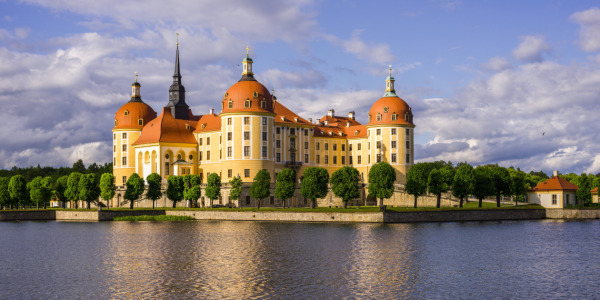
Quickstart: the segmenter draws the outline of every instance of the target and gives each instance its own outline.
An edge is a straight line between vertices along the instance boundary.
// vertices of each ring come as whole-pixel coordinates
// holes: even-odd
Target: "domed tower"
[[[372,106],[369,112],[369,120],[366,126],[368,131],[367,137],[368,141],[368,164],[373,165],[381,161],[389,162],[396,169],[397,183],[405,184],[407,171],[414,164],[414,127],[412,110],[408,104],[402,99],[395,94],[394,81],[391,65],[389,71],[389,75],[386,79],[386,89],[383,97],[376,101]]]
[[[136,73],[136,79],[132,86],[132,93],[130,101],[121,107],[115,115],[113,134],[113,173],[115,177],[115,185],[124,185],[126,181],[135,171],[135,151],[132,145],[139,137],[143,127],[149,122],[157,116],[156,112],[148,105],[142,101],[140,94],[141,85],[138,82]]]
[[[274,121],[275,116],[273,98],[268,89],[254,78],[252,70],[252,60],[249,56],[247,47],[247,56],[242,60],[243,70],[241,79],[227,90],[223,97],[221,117],[222,151],[222,177],[224,181],[239,174],[244,182],[252,181],[257,172],[263,168],[271,172],[274,168],[274,155],[273,151]],[[273,181],[274,174],[270,173]]]

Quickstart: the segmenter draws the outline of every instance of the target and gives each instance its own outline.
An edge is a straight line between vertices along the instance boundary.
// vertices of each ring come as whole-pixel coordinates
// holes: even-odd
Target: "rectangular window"
[[[200,162],[202,159],[202,151],[199,152],[199,157],[198,158]]]
[[[232,146],[228,146],[227,149],[227,156],[230,157],[232,156]]]
[[[320,150],[320,143],[318,142],[316,142],[316,150]]]
[[[341,151],[345,151],[345,144],[342,144],[341,147]]]
[[[227,118],[227,125],[232,125],[232,118]]]
[[[328,147],[329,149],[328,144],[329,143],[325,143],[324,146],[324,150],[328,151]]]
[[[304,163],[308,163],[309,161],[309,155],[307,154],[305,154],[304,161]]]
[[[308,129],[304,129],[304,136],[308,136]]]
[[[376,135],[381,135],[381,129],[376,129]]]
[[[127,133],[122,133],[122,139],[126,139],[127,137]]]
[[[368,142],[368,146],[367,150],[370,150],[370,142]]]
[[[231,178],[232,176],[232,169],[228,169],[228,178]]]
[[[319,164],[320,164],[320,155],[317,154],[316,157],[316,163]]]
[[[203,140],[201,136],[198,140],[199,144],[199,146],[202,146],[203,144]]]
[[[232,140],[232,132],[227,132],[227,140],[230,141]]]
[[[410,154],[406,154],[406,163],[410,163]]]
[[[363,144],[359,143],[358,142],[357,147],[358,151],[361,151],[361,145]]]
[[[210,137],[207,137],[206,140],[206,144],[209,145],[210,145]]]
[[[392,153],[391,157],[391,161],[392,163],[396,163],[397,157],[396,159],[396,154],[394,153]]]
[[[206,160],[210,160],[210,151],[206,151],[207,155],[206,153]]]
[[[262,148],[262,154],[263,158],[266,158],[267,156],[267,148],[268,147],[264,146]]]
[[[262,117],[262,125],[267,125],[267,118],[266,117]]]
[[[244,119],[244,124],[246,125],[250,124],[250,118],[248,117],[244,117],[243,121]]]
[[[391,141],[391,148],[395,149],[397,145],[395,144],[397,144],[396,141]]]
[[[396,131],[397,133],[396,128],[392,128],[391,130],[391,134],[394,135],[396,135]]]
[[[123,183],[123,185],[125,185],[127,181],[127,177],[125,176],[122,177]]]
[[[244,140],[249,140],[250,138],[250,133],[249,131],[245,131],[244,134]]]
[[[334,143],[332,146],[333,146],[333,151],[337,151],[337,144]]]
[[[276,153],[276,162],[281,162],[281,157],[280,153]]]
[[[361,165],[360,164],[362,163],[360,154],[357,158],[357,164]]]
[[[276,134],[280,134],[280,127],[276,127]]]
[[[276,148],[280,148],[281,146],[280,140],[276,140]]]
[[[295,135],[295,128],[290,128],[290,135]]]
[[[262,132],[262,139],[263,141],[267,141],[267,132]]]
[[[244,146],[244,156],[249,156],[250,154],[250,146]]]
[[[295,140],[296,140],[295,138],[291,138],[290,141],[290,147],[294,149],[296,148],[295,145]]]
[[[352,148],[352,144],[349,144],[348,150],[351,152],[353,147]]]
[[[262,109],[266,109],[266,101],[261,101],[261,107]]]
[[[377,154],[377,157],[376,158],[378,163],[381,162],[382,157],[381,154]]]
[[[250,169],[244,169],[244,177],[250,177]]]
[[[127,166],[127,157],[122,157],[122,166]]]
[[[123,145],[122,146],[122,151],[125,152],[127,151],[127,145],[125,144]]]
[[[309,142],[304,142],[304,149],[307,149],[308,151],[309,147]]]
[[[382,146],[381,141],[377,141],[376,144],[377,149],[381,149],[381,144]]]
[[[328,155],[325,155],[324,160],[324,164],[328,164]]]
[[[557,203],[557,194],[552,194],[552,205],[556,205]]]
[[[246,205],[250,205],[250,196],[246,196],[245,199]]]
[[[409,129],[405,129],[405,133],[406,137],[409,137],[410,135],[410,130]]]
[[[248,100],[247,100],[244,102],[245,108],[250,108],[251,106],[251,102]]]
[[[341,156],[341,164],[344,165],[345,163],[345,156]]]
[[[337,164],[337,156],[333,156],[333,163],[334,165]]]
[[[368,159],[368,164],[372,163],[370,161],[370,157],[371,157],[369,154]]]
[[[408,141],[406,141],[406,149],[410,149],[410,142]]]
[[[353,157],[351,156],[349,156],[349,164],[352,165],[353,163]]]
[[[113,140],[116,140],[116,134],[113,134]]]

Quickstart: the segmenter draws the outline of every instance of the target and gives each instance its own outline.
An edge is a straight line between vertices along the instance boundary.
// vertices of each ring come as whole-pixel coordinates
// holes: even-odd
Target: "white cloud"
[[[482,67],[487,70],[494,71],[499,71],[510,68],[513,66],[511,64],[506,58],[502,57],[492,57],[489,61],[483,64]]]
[[[300,88],[319,88],[324,87],[327,81],[323,74],[316,70],[308,70],[301,72],[284,71],[277,69],[269,69],[257,75],[257,79],[263,83],[270,85],[274,88],[291,88],[295,87]]]
[[[570,20],[580,25],[581,29],[579,33],[579,39],[578,43],[583,50],[589,52],[594,52],[600,50],[600,8],[595,7],[584,11],[574,13],[570,16]]]
[[[380,65],[386,65],[396,60],[396,58],[391,52],[389,45],[382,43],[373,43],[367,44],[360,37],[361,31],[356,29],[348,40],[344,40],[332,35],[322,35],[325,39],[334,44],[339,45],[347,52],[352,54],[359,58],[368,62]]]
[[[520,37],[521,42],[517,48],[513,52],[513,56],[517,59],[522,61],[531,62],[541,62],[543,59],[542,54],[547,53],[551,50],[550,46],[545,42],[545,37],[537,35],[535,36],[524,36]]]

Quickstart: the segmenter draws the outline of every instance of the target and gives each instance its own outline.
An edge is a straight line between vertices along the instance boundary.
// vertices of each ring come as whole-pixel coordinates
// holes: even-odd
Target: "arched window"
[[[245,108],[249,108],[251,107],[251,103],[249,99],[246,99],[245,101],[245,105],[244,103]]]
[[[182,159],[182,155],[180,154],[177,155],[177,160],[181,160]]]
[[[377,119],[375,120],[380,121],[381,121],[381,115],[379,112],[377,115]]]

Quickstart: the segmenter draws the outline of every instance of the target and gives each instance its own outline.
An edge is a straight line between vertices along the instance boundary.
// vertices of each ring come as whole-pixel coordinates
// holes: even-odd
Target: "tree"
[[[463,200],[473,193],[473,186],[474,182],[473,167],[468,164],[461,164],[458,168],[454,176],[453,181],[452,188],[452,192],[455,197],[459,198],[459,207],[463,208]]]
[[[494,183],[497,206],[498,207],[502,206],[500,203],[501,195],[512,195],[511,188],[510,174],[506,168],[497,165],[489,166],[490,174]]]
[[[105,173],[101,175],[100,184],[100,194],[101,198],[105,200],[108,207],[109,201],[113,199],[115,195],[116,186],[115,185],[115,178],[113,174],[111,173]]]
[[[295,189],[295,172],[291,169],[285,167],[282,171],[277,174],[276,181],[275,191],[274,193],[276,197],[282,200],[282,204],[284,209],[286,206],[286,200],[290,198],[294,195]]]
[[[82,174],[78,172],[74,172],[69,175],[67,182],[67,188],[65,192],[65,195],[67,199],[71,201],[71,203],[75,202],[75,208],[78,208],[77,202],[79,199],[79,182],[82,175]],[[70,206],[73,207],[73,205]]]
[[[183,193],[184,189],[184,185],[183,178],[180,176],[172,175],[168,177],[167,182],[167,192],[166,190],[167,198],[169,199],[173,202],[173,206],[171,207],[175,208],[176,207],[176,203],[182,200],[184,196]]]
[[[510,175],[511,185],[511,190],[514,197],[515,203],[515,205],[517,205],[517,201],[519,197],[525,196],[526,194],[527,189],[525,181],[525,174],[524,172],[519,170],[515,170],[514,168],[509,168],[508,170]]]
[[[448,187],[443,169],[434,169],[429,173],[428,182],[428,187],[429,193],[436,195],[437,198],[436,207],[440,209],[441,203],[441,194],[447,191]]]
[[[10,205],[12,208],[12,204],[9,191],[9,186],[10,178],[8,177],[0,177],[0,209],[4,209],[5,207]]]
[[[143,193],[145,188],[144,183],[144,179],[140,177],[137,173],[133,173],[128,179],[126,183],[126,190],[123,198],[130,201],[130,209],[133,209],[134,201],[138,200]]]
[[[386,162],[379,162],[372,167],[368,175],[369,179],[368,192],[379,200],[378,206],[379,204],[380,209],[383,209],[383,199],[388,198],[392,196],[394,191],[394,183],[396,179],[396,174],[394,169],[391,165]]]
[[[266,198],[270,196],[270,184],[271,178],[269,173],[265,170],[259,170],[254,178],[249,191],[251,197],[257,199],[257,208],[260,209],[261,205],[262,199]]]
[[[79,199],[83,201],[87,202],[87,207],[89,210],[92,201],[97,200],[100,193],[98,186],[96,183],[96,178],[95,174],[83,174],[80,179],[78,188],[79,192]]]
[[[482,201],[484,197],[490,196],[495,194],[495,190],[494,183],[488,168],[483,166],[479,166],[474,169],[473,174],[474,179],[473,184],[473,194],[479,201],[479,207],[482,207]]]
[[[230,197],[229,195],[230,200],[239,200],[239,199],[241,195],[242,180],[240,176],[238,175],[230,180],[229,182],[231,187],[230,192]]]
[[[28,198],[27,184],[24,177],[21,175],[15,175],[10,179],[8,188],[12,204],[24,206],[28,204],[29,196]]]
[[[414,208],[417,208],[417,198],[423,195],[427,192],[427,186],[429,174],[433,167],[433,163],[418,163],[410,167],[407,173],[407,180],[405,188],[406,192],[414,196]]]
[[[62,202],[63,208],[66,208],[66,204],[67,198],[65,195],[66,189],[67,191],[68,181],[68,175],[64,175],[64,176],[59,177],[54,186],[54,194],[57,199]]]
[[[198,175],[192,174],[188,174],[183,177],[184,185],[184,198],[194,203],[199,199],[201,195],[200,183],[200,178]]]
[[[590,191],[592,187],[593,180],[596,177],[592,174],[583,173],[573,179],[573,183],[580,188],[576,191],[577,202],[580,204],[586,204],[591,203],[591,195]]]
[[[208,178],[207,181],[207,186],[205,190],[206,197],[210,199],[210,206],[212,209],[213,205],[213,200],[218,199],[220,196],[221,183],[221,179],[219,175],[216,173],[211,173]]]
[[[43,195],[42,188],[41,184],[42,178],[41,176],[38,176],[28,183],[29,189],[29,193],[31,201],[36,204],[36,208],[40,209],[39,208],[40,203],[43,203]]]
[[[353,167],[349,166],[345,166],[338,170],[333,173],[331,178],[332,190],[334,194],[338,197],[342,198],[343,204],[343,208],[347,208],[347,202],[352,199],[360,197],[360,194],[358,184],[360,175],[357,169]]]
[[[147,191],[146,198],[151,200],[152,202],[152,207],[154,210],[155,206],[155,201],[161,198],[162,197],[161,186],[162,179],[160,175],[156,173],[151,173],[151,174],[147,176],[146,181],[148,185],[148,189]]]
[[[326,169],[319,167],[309,167],[304,171],[301,183],[301,187],[300,192],[303,197],[311,200],[311,208],[315,208],[316,199],[325,197],[328,191],[329,175]]]
[[[73,172],[75,172],[82,173],[82,174],[86,172],[86,168],[82,160],[80,159],[74,163],[72,167]]]

